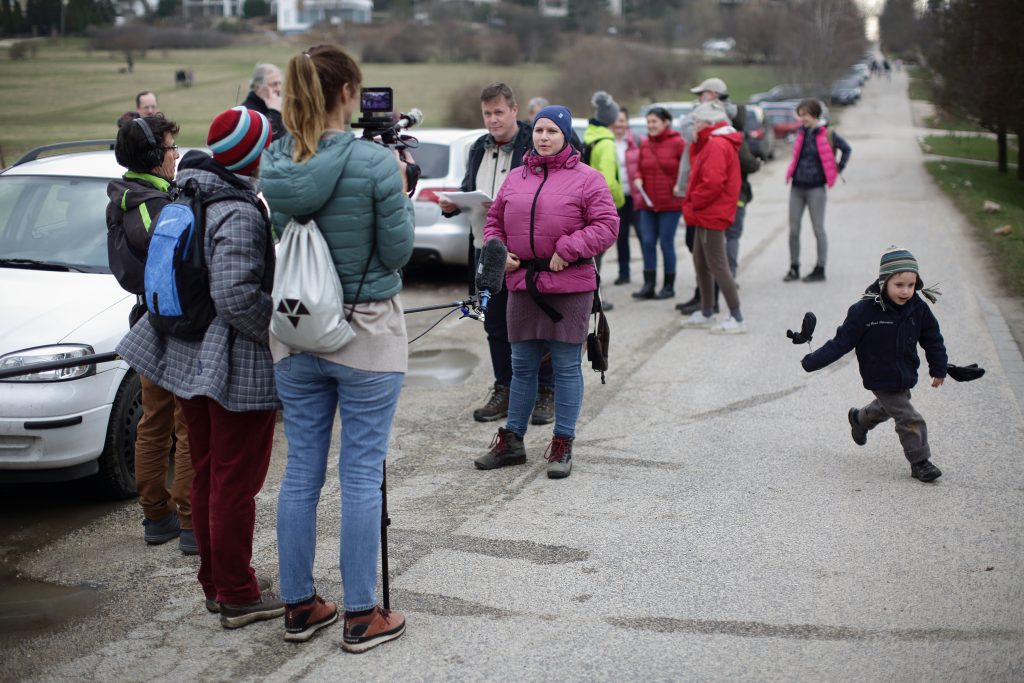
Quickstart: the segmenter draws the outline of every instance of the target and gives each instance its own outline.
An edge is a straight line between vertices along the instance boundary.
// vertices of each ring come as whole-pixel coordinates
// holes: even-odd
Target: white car
[[[136,297],[122,290],[107,266],[106,183],[124,173],[110,150],[61,154],[17,164],[0,172],[0,317],[0,372],[42,362],[111,352],[128,330],[128,317]],[[0,481],[59,481],[96,475],[96,484],[110,497],[124,498],[135,495],[134,456],[135,429],[141,414],[141,390],[138,376],[121,360],[45,372],[0,380]]]
[[[468,217],[463,212],[451,218],[443,217],[438,203],[440,194],[459,191],[465,175],[468,150],[475,140],[485,133],[486,129],[459,129],[449,128],[423,129],[415,128],[408,132],[419,141],[418,147],[409,149],[422,173],[413,197],[415,213],[414,259],[460,265],[468,265],[470,227]]]

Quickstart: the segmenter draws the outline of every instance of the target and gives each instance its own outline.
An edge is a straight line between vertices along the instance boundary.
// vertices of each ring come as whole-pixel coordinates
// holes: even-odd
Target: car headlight
[[[87,356],[94,353],[93,347],[86,345],[72,345],[68,344],[32,348],[11,353],[0,357],[0,370],[12,370],[16,368],[27,368],[33,365],[41,364]],[[21,382],[48,382],[70,380],[95,374],[95,364],[89,364],[53,370],[42,370],[9,378],[2,381]]]

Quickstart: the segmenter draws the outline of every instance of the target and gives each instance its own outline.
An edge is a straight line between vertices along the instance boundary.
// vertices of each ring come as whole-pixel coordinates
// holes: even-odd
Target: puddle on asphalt
[[[27,636],[35,633],[55,630],[64,623],[94,612],[101,599],[97,586],[60,586],[48,583],[18,578],[12,575],[1,575],[0,580],[0,643],[8,639]]]
[[[444,349],[442,350],[426,350],[410,352],[408,370],[405,380],[406,387],[436,388],[463,384],[471,375],[479,360],[474,353],[460,349]]]

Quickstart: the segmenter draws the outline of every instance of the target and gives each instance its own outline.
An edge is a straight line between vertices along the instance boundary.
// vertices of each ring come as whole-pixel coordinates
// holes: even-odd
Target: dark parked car
[[[857,102],[861,95],[861,89],[858,81],[855,76],[838,80],[832,85],[831,98],[832,103],[846,106],[851,105]]]
[[[764,110],[761,106],[750,104],[745,106],[746,112],[746,118],[744,132],[749,148],[753,154],[763,160],[773,159],[775,151],[775,134],[773,128],[767,120]]]

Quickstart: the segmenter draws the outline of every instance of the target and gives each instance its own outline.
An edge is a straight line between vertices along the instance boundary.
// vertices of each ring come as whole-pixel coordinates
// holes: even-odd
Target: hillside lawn
[[[119,72],[126,65],[120,53],[87,50],[84,39],[42,43],[36,57],[13,62],[0,50],[0,151],[7,166],[32,147],[60,141],[115,138],[116,119],[125,112],[134,109],[134,94],[144,90],[157,91],[162,111],[182,127],[177,141],[184,146],[203,146],[209,121],[219,112],[244,100],[253,66],[258,62],[272,62],[282,66],[306,44],[272,37],[266,45],[237,45],[223,49],[151,51],[144,57],[136,57],[132,74]],[[390,85],[394,90],[396,107],[403,111],[418,106],[425,114],[425,126],[447,126],[448,98],[468,81],[482,85],[500,79],[512,84],[522,102],[538,93],[558,101],[547,89],[556,76],[555,67],[544,64],[528,64],[505,67],[480,63],[430,64],[363,64],[364,85]],[[719,65],[702,69],[699,78],[716,75],[728,82],[735,101],[743,101],[752,93],[769,89],[776,81],[772,67]],[[195,71],[193,88],[174,88],[174,71],[190,68]],[[690,100],[694,96],[686,91],[655,93],[657,100]],[[635,111],[643,101],[625,102]]]
[[[998,150],[996,140],[990,137],[963,135],[944,135],[942,136],[926,136],[923,141],[930,149],[929,153],[942,156],[971,159],[994,162],[998,161]],[[1016,136],[1009,135],[1007,144],[1009,161],[1012,163],[1016,161],[1019,141]]]

